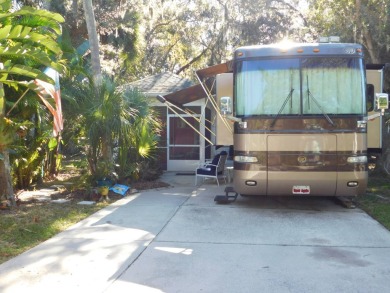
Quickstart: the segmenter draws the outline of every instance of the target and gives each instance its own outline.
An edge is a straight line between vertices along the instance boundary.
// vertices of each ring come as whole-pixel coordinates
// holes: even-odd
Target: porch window
[[[194,127],[195,129],[199,129],[200,126],[198,121],[192,117],[170,117],[169,130],[169,160],[199,160],[200,156],[199,149],[200,141],[200,137],[198,133],[194,131],[192,127],[187,124],[188,123]]]

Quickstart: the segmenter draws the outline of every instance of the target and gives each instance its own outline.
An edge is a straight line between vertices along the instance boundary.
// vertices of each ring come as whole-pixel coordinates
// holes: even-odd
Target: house
[[[214,96],[216,91],[213,85],[215,82],[215,75],[221,72],[226,72],[230,69],[226,63],[221,65],[210,67],[197,72],[199,77],[203,79],[201,84],[195,84],[190,80],[171,73],[166,72],[151,76],[145,78],[125,85],[137,88],[147,96],[152,99],[152,104],[158,112],[160,117],[164,123],[163,128],[162,137],[158,146],[158,155],[162,170],[173,171],[194,171],[199,162],[212,157],[216,150],[215,143],[216,117],[217,119],[216,111],[207,97],[206,91],[209,91],[209,96]],[[162,103],[157,100],[158,95],[164,97],[169,103]]]

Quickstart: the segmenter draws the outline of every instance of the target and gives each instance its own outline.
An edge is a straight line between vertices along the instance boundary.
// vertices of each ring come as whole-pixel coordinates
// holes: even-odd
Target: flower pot
[[[99,189],[99,193],[103,196],[107,196],[109,192],[109,187],[107,186],[101,186]]]

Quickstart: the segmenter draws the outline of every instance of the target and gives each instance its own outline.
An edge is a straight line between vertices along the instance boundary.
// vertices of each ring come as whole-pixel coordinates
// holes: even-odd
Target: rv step
[[[225,188],[225,195],[216,195],[214,199],[214,201],[221,204],[225,204],[233,202],[237,199],[239,193],[235,192],[234,188],[229,186]],[[229,193],[234,193],[234,195],[229,195]]]

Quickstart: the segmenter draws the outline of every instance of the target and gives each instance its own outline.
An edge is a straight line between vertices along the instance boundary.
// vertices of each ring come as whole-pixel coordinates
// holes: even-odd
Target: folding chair
[[[213,159],[211,163],[207,162],[199,166],[195,171],[196,175],[195,185],[197,185],[198,176],[199,177],[203,177],[203,179],[208,178],[215,178],[219,187],[219,182],[218,178],[220,177],[224,178],[226,185],[226,176],[224,173],[225,169],[225,165],[227,158],[227,152],[223,151],[221,153],[216,155]]]

